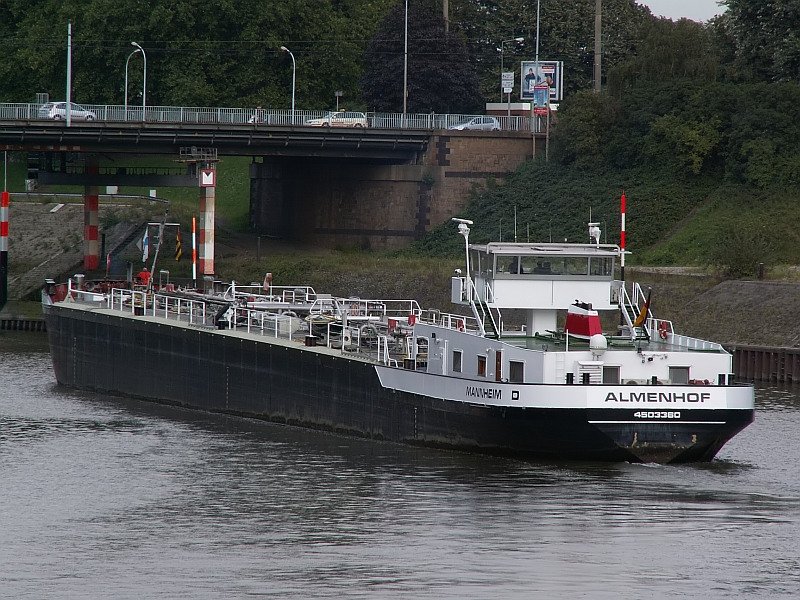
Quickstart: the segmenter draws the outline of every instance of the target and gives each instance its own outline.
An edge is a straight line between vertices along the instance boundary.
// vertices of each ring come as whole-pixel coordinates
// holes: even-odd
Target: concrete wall
[[[432,135],[426,152],[403,166],[343,160],[285,157],[264,157],[263,162],[251,164],[251,224],[254,230],[264,234],[329,247],[353,247],[377,249],[399,248],[422,236],[431,228],[462,212],[474,187],[484,185],[489,177],[501,180],[533,155],[533,140],[532,136],[506,132],[452,132]],[[544,140],[537,138],[537,151],[543,151]]]

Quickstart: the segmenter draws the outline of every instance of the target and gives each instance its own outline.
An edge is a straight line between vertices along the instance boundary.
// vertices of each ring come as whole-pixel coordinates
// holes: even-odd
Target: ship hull
[[[209,411],[222,412],[378,440],[531,458],[611,461],[680,462],[710,460],[729,439],[753,420],[753,410],[684,410],[685,423],[619,422],[619,410],[604,409],[502,406],[449,400],[387,387],[381,383],[375,364],[342,354],[206,328],[179,327],[152,319],[102,311],[82,310],[53,304],[43,306],[56,379],[62,385]]]

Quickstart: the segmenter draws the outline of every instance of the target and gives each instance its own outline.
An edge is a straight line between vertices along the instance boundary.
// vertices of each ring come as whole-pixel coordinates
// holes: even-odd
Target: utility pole
[[[447,35],[449,32],[449,0],[443,0],[443,18],[444,22],[445,32]]]
[[[404,29],[404,55],[403,78],[403,127],[405,127],[405,116],[407,112],[407,84],[408,62],[408,0],[405,0]]]
[[[594,91],[598,93],[601,91],[601,54],[602,50],[601,37],[601,28],[602,0],[596,0],[595,11],[595,33],[594,56]]]

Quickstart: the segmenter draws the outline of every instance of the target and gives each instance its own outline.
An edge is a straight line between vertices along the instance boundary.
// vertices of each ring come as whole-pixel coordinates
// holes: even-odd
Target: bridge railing
[[[256,127],[281,126],[305,126],[308,120],[324,118],[330,111],[288,110],[249,108],[147,106],[144,112],[141,106],[95,105],[83,104],[82,106],[93,112],[96,120],[108,122],[133,122],[234,125],[248,125]],[[428,114],[365,112],[367,127],[381,129],[446,130],[473,117],[484,115],[428,113]],[[0,120],[15,121],[39,121],[38,112],[40,104],[28,103],[0,103]],[[495,116],[502,131],[544,131],[544,120],[538,117],[520,116]]]

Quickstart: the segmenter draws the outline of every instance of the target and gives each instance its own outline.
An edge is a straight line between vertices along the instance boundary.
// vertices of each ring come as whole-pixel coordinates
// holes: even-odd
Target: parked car
[[[498,131],[501,129],[499,121],[495,117],[489,116],[476,116],[457,123],[449,127],[450,130],[481,130]]]
[[[38,116],[41,119],[65,120],[66,116],[67,102],[51,102],[42,105],[39,109]],[[76,103],[70,103],[70,116],[71,120],[82,121],[91,121],[96,119],[96,114],[92,111]]]
[[[329,112],[323,118],[306,120],[305,125],[310,126],[333,127],[367,127],[368,123],[366,115],[362,112],[343,111],[339,112]]]

